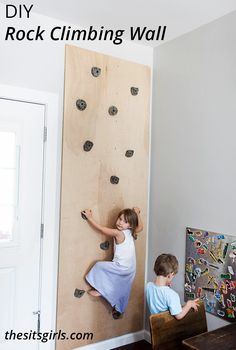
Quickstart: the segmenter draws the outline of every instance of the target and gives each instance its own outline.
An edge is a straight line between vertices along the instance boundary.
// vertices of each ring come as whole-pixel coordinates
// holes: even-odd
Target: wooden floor
[[[144,340],[140,341],[135,343],[120,347],[113,349],[114,350],[152,350],[152,348],[151,344],[150,344]]]

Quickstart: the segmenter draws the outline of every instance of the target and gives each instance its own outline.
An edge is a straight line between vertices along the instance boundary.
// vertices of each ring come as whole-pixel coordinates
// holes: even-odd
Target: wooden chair
[[[184,349],[184,346],[182,344],[182,340],[199,334],[207,331],[206,315],[204,305],[201,301],[198,311],[190,310],[186,316],[182,319],[178,320],[174,317],[167,311],[162,313],[156,314],[151,315],[149,319],[150,323],[152,346],[153,350],[175,350]]]

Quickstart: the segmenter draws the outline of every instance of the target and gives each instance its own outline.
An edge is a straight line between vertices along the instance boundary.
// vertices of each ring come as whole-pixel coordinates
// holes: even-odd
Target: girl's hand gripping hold
[[[88,220],[92,218],[92,210],[90,209],[86,209],[82,211],[81,214],[81,215],[83,219]]]

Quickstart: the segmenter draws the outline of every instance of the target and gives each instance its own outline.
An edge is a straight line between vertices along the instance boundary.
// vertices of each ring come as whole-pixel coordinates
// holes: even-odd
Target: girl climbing
[[[87,292],[91,295],[96,297],[101,296],[107,300],[113,308],[112,314],[114,319],[117,319],[125,310],[127,306],[130,293],[136,270],[136,261],[134,239],[137,239],[137,233],[143,230],[143,225],[140,216],[140,209],[136,207],[132,209],[124,209],[119,213],[115,224],[115,228],[111,228],[105,227],[97,223],[94,219],[91,210],[87,209],[82,212],[82,216],[85,217],[93,228],[106,235],[114,238],[114,256],[112,261],[107,261],[97,262],[86,276],[86,280],[94,288]]]

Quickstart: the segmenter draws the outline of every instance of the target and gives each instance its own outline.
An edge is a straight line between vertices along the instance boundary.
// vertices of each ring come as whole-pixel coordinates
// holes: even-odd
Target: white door
[[[43,172],[44,126],[44,105],[8,100],[0,98],[0,350],[38,350],[38,341],[33,339],[38,326],[38,314],[33,314],[40,309],[40,243],[41,239],[40,235],[42,218],[42,194]]]

